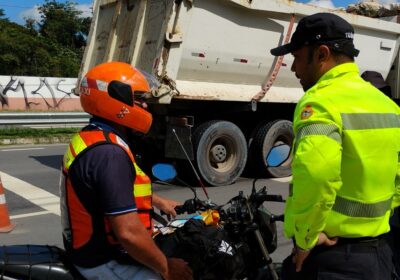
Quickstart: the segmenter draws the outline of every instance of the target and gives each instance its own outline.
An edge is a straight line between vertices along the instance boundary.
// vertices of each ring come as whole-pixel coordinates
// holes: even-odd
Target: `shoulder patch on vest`
[[[302,120],[307,119],[311,117],[313,115],[314,111],[311,105],[307,105],[302,111],[301,114],[301,118]]]

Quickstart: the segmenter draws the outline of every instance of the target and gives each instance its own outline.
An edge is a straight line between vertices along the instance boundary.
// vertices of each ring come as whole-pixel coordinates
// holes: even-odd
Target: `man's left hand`
[[[175,210],[175,208],[177,205],[181,205],[183,203],[177,202],[177,201],[161,197],[153,194],[153,202],[154,206],[166,213],[168,215],[170,215],[175,218],[177,214]]]
[[[308,256],[310,254],[311,250],[303,250],[300,248],[296,246],[294,249],[293,254],[293,263],[295,263],[296,268],[296,272],[300,272],[303,264],[305,260]],[[330,239],[325,233],[321,232],[318,237],[317,246],[319,245],[332,246],[336,244],[338,240],[338,238],[337,237]]]

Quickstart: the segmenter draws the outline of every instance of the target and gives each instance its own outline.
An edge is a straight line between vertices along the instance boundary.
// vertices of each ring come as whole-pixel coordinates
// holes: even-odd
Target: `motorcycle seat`
[[[9,246],[0,246],[0,280],[6,277],[12,277],[18,279],[25,279],[40,280],[47,279],[70,280],[83,280],[84,278],[66,261],[65,252],[64,250],[55,246],[41,245],[13,245]]]

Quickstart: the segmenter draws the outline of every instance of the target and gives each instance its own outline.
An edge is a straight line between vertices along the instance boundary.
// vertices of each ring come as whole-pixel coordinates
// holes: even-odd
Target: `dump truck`
[[[283,177],[291,175],[291,148],[294,136],[292,130],[291,121],[296,103],[303,94],[303,89],[291,70],[292,56],[275,57],[270,54],[270,49],[289,42],[298,22],[302,17],[319,12],[332,12],[344,18],[354,26],[355,32],[354,42],[360,53],[356,60],[361,72],[367,70],[380,72],[392,88],[394,97],[399,98],[399,55],[400,25],[391,21],[350,14],[344,11],[330,10],[286,0],[94,0],[93,18],[78,80],[91,68],[98,64],[110,61],[126,62],[156,76],[161,85],[149,101],[149,107],[154,119],[150,133],[137,142],[142,159],[148,159],[148,163],[163,160],[175,162],[180,169],[193,165],[204,182],[214,186],[231,184],[241,175],[256,177],[262,176]]]

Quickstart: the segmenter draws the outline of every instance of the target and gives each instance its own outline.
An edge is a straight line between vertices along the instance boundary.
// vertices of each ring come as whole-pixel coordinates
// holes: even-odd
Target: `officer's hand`
[[[324,232],[320,232],[322,233],[319,233],[317,245],[321,245],[330,246],[336,245],[338,239],[337,237],[331,238],[331,239],[327,237],[327,236]]]
[[[168,265],[168,275],[163,275],[164,279],[167,280],[189,280],[193,279],[192,271],[188,265],[184,260],[176,258],[169,258],[167,259]]]
[[[296,272],[300,272],[304,261],[308,256],[310,254],[311,250],[306,251],[296,246],[293,250],[293,258],[292,260],[295,265]]]
[[[293,251],[293,263],[295,263],[296,268],[296,272],[302,271],[301,270],[303,263],[308,256],[310,254],[311,250],[303,250],[297,247],[295,247]],[[319,232],[318,240],[316,245],[320,245],[331,246],[335,245],[337,243],[338,239],[337,237],[329,239],[325,233],[321,232],[320,234]]]

